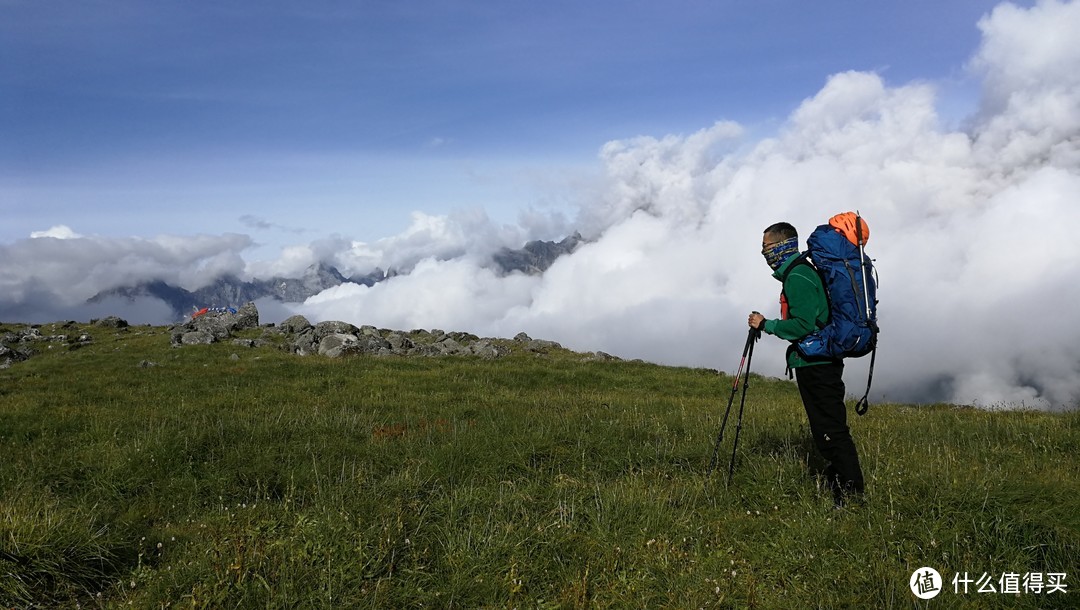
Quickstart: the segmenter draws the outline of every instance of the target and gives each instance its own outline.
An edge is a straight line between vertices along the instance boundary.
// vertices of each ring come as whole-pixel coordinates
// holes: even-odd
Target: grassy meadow
[[[0,373],[0,607],[275,608],[864,608],[981,607],[1074,608],[1080,606],[1080,413],[997,412],[950,406],[872,405],[866,417],[850,416],[868,486],[868,504],[836,512],[812,474],[822,467],[814,455],[797,390],[791,381],[751,376],[733,483],[725,486],[735,414],[713,477],[704,476],[733,380],[714,371],[620,361],[601,362],[558,348],[540,354],[519,350],[503,358],[298,357],[270,347],[248,348],[227,343],[170,348],[168,329],[42,326],[42,335],[90,333],[95,342],[80,349],[35,344],[41,353]],[[954,594],[951,579],[956,572],[997,577],[1010,573],[1066,573],[1067,592]],[[933,566],[946,578],[946,591],[928,603],[915,598],[907,580],[918,567]],[[741,345],[732,345],[732,362],[717,364],[734,370]],[[0,334],[23,326],[4,323]]]

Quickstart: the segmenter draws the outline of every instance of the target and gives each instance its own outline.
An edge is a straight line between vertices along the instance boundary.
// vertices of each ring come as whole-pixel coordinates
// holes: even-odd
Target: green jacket
[[[809,361],[803,358],[795,348],[795,344],[804,337],[826,324],[829,318],[828,301],[821,279],[816,270],[807,264],[795,264],[798,256],[793,256],[785,262],[772,274],[779,281],[783,281],[782,294],[787,303],[787,319],[767,319],[763,327],[764,332],[792,342],[787,353],[787,366],[792,369],[810,365],[823,364],[831,361],[827,360]],[[784,273],[794,265],[785,282],[783,280]]]

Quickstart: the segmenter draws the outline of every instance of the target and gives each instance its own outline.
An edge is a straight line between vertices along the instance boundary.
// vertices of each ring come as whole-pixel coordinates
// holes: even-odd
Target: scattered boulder
[[[310,353],[316,353],[318,348],[318,342],[315,336],[314,327],[309,326],[301,332],[293,337],[291,343],[286,343],[287,348],[290,351],[299,355],[306,355]]]
[[[603,362],[618,361],[622,359],[602,351],[598,351],[585,354],[584,361],[598,361]]]
[[[206,311],[179,325],[173,327],[171,337],[172,345],[197,344],[210,343],[229,339],[234,332],[259,327],[259,316],[257,308],[254,303],[248,302],[238,310],[218,309]],[[209,341],[205,340],[207,335],[213,338]]]
[[[441,350],[443,354],[450,355],[458,355],[465,352],[463,346],[454,339],[448,336],[435,344]]]
[[[204,345],[214,343],[218,338],[211,332],[204,330],[196,330],[192,331],[181,333],[179,343],[182,345]]]
[[[557,342],[532,339],[522,331],[511,341],[480,337],[469,332],[415,329],[408,332],[376,328],[370,325],[358,326],[342,321],[323,321],[313,325],[305,316],[293,315],[277,325],[260,326],[259,313],[255,304],[249,302],[238,310],[219,308],[207,310],[184,322],[170,327],[170,344],[176,348],[228,341],[234,346],[250,348],[272,346],[302,356],[317,354],[331,359],[359,355],[412,357],[474,356],[484,359],[497,359],[518,350],[545,353],[562,347]],[[94,343],[89,334],[79,334],[73,321],[60,326],[54,325],[46,327],[69,331],[65,334],[45,335],[40,324],[18,329],[0,328],[0,368],[6,368],[58,343],[72,350]],[[114,315],[90,322],[99,328],[124,329],[129,327],[126,321]],[[262,336],[257,339],[233,336],[235,332],[262,327]],[[144,359],[138,364],[138,368],[151,368],[158,364]],[[596,359],[608,359],[608,355],[600,353],[593,355]],[[240,357],[234,354],[230,358],[235,360]]]
[[[387,335],[385,339],[391,350],[397,352],[406,352],[415,347],[415,343],[410,339],[400,333],[392,332]]]
[[[248,302],[241,306],[235,315],[232,330],[241,330],[259,327],[259,314],[257,308],[253,302]]]
[[[0,369],[6,369],[16,362],[19,362],[26,359],[26,356],[22,353],[16,350],[10,348],[0,343]]]
[[[14,363],[24,361],[44,350],[51,350],[57,347],[75,350],[94,343],[92,337],[86,334],[81,334],[77,337],[66,334],[47,335],[42,333],[40,325],[31,325],[19,330],[4,332],[0,337],[0,368],[8,368]],[[60,327],[66,329],[72,328],[72,324],[66,323]]]
[[[97,326],[116,329],[125,328],[129,327],[129,323],[124,319],[114,316],[109,316],[101,319],[95,319],[90,321],[91,324]]]
[[[288,334],[298,334],[309,328],[313,327],[305,316],[299,315],[293,315],[283,321],[277,328],[282,332]]]
[[[526,349],[533,352],[542,353],[546,353],[552,349],[560,349],[563,347],[558,343],[553,341],[532,339],[526,343]]]
[[[325,321],[317,323],[314,327],[315,340],[320,341],[325,337],[332,335],[339,334],[357,335],[360,329],[349,323],[337,321]]]
[[[354,334],[340,333],[335,333],[323,337],[318,343],[318,354],[329,357],[340,357],[347,347],[360,341]]]
[[[495,359],[507,354],[510,352],[509,348],[502,347],[494,343],[489,339],[483,339],[471,345],[470,349],[473,354],[487,360]]]

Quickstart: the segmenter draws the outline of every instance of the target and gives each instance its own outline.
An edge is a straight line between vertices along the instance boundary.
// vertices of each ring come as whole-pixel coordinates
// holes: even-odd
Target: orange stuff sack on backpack
[[[860,224],[862,243],[863,247],[867,244],[870,233],[867,223],[853,212],[846,212],[833,216],[829,221],[829,225],[833,227],[845,236],[849,242],[856,246],[860,245],[856,221]]]

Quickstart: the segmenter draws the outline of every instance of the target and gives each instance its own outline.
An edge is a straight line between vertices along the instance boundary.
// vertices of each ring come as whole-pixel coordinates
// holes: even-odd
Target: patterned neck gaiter
[[[798,254],[798,237],[791,237],[775,244],[771,247],[763,250],[762,253],[770,267],[775,271],[791,256]]]

